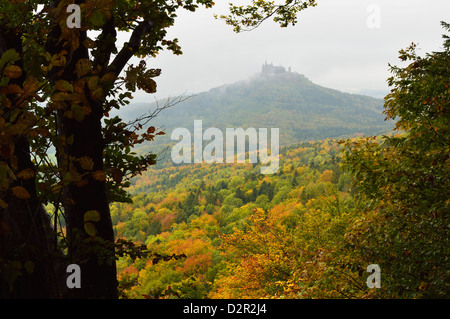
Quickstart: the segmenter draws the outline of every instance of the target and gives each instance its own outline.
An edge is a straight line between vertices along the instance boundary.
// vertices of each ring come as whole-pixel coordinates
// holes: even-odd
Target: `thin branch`
[[[441,142],[447,146],[450,146],[444,139],[442,139],[440,134],[435,130],[433,125],[428,117],[423,113],[420,114],[425,118],[429,125],[431,130],[433,131],[437,138],[437,140]]]
[[[151,21],[142,21],[134,30],[130,38],[129,42],[124,44],[123,48],[122,48],[108,68],[108,72],[114,72],[118,76],[132,56],[137,52],[140,46],[143,37],[154,27],[154,23]]]
[[[127,126],[132,126],[138,123],[142,125],[146,124],[154,118],[162,111],[166,109],[174,106],[187,100],[193,96],[187,96],[181,95],[175,98],[168,98],[163,106],[160,106],[159,102],[157,100],[156,103],[156,107],[154,111],[148,114],[144,114],[140,117],[134,120],[127,123]]]

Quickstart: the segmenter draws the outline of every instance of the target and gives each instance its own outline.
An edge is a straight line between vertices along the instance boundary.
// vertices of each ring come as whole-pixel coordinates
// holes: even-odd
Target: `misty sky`
[[[236,33],[221,20],[214,19],[213,13],[227,13],[227,1],[217,0],[214,9],[202,9],[195,13],[181,12],[176,23],[169,31],[169,38],[178,38],[184,55],[176,56],[169,52],[162,52],[155,58],[147,58],[147,67],[152,68],[162,68],[162,75],[157,79],[158,91],[155,95],[136,93],[133,102],[148,102],[185,93],[189,94],[205,91],[218,86],[246,79],[259,72],[264,61],[291,68],[317,84],[346,92],[357,93],[365,90],[388,91],[386,80],[389,76],[388,63],[399,65],[398,50],[405,48],[412,42],[417,43],[420,49],[419,54],[441,49],[443,30],[440,25],[440,21],[450,22],[450,0],[318,0],[318,5],[300,13],[298,25],[283,29],[270,20],[251,32]],[[380,10],[379,28],[369,27],[368,23],[376,23],[376,7]],[[241,0],[235,0],[236,4],[250,2]],[[120,39],[125,40],[129,35]]]

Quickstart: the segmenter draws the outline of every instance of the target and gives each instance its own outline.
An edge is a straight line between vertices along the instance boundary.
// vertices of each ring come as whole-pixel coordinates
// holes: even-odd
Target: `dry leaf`
[[[98,170],[92,173],[92,177],[96,180],[101,182],[106,180],[106,175],[104,171]]]
[[[12,188],[12,191],[15,196],[20,199],[29,199],[31,196],[29,192],[23,187],[19,186],[16,186]]]

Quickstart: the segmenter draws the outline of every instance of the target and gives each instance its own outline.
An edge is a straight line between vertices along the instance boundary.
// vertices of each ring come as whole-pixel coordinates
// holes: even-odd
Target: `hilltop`
[[[384,133],[392,129],[392,124],[384,121],[383,108],[383,100],[361,95],[345,93],[315,84],[305,76],[280,66],[265,63],[262,67],[261,71],[248,79],[214,88],[208,91],[192,96],[185,101],[163,111],[152,121],[152,125],[164,127],[167,134],[166,138],[159,140],[167,142],[170,138],[170,132],[176,127],[185,127],[192,130],[194,119],[202,119],[204,127],[216,127],[223,129],[229,127],[280,128],[280,145],[287,145],[307,141],[358,135],[375,135]],[[122,117],[130,120],[156,107],[141,103],[130,105],[123,110]]]

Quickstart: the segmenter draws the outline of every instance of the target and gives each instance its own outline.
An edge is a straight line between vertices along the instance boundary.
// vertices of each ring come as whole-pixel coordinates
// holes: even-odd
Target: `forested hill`
[[[172,130],[177,127],[185,127],[192,130],[194,119],[203,119],[203,127],[217,127],[221,129],[228,127],[280,128],[280,144],[285,145],[304,141],[351,136],[356,134],[373,135],[384,133],[392,128],[392,123],[384,121],[385,117],[382,113],[383,107],[383,100],[365,96],[346,93],[316,85],[303,75],[293,72],[282,67],[264,64],[260,72],[249,79],[218,87],[191,97],[187,100],[163,111],[152,121],[152,125],[164,128],[168,136],[158,141],[168,141]],[[131,120],[155,107],[148,104],[139,103],[130,105],[123,109],[121,116],[124,120]]]

